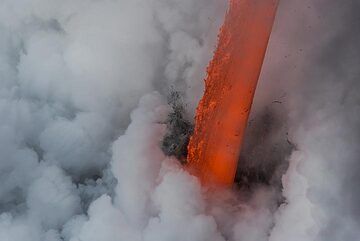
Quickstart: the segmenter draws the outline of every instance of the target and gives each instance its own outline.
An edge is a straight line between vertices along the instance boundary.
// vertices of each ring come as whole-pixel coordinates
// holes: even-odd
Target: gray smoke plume
[[[274,109],[274,113],[279,112],[288,133],[286,137],[295,145],[296,149],[289,159],[289,169],[282,179],[285,202],[276,213],[274,227],[270,235],[270,241],[294,240],[358,240],[360,236],[358,229],[360,222],[358,208],[359,194],[357,190],[360,181],[358,177],[359,163],[359,150],[360,133],[358,129],[360,122],[359,110],[360,106],[360,84],[359,80],[360,72],[360,19],[358,13],[360,6],[359,1],[298,1],[294,0],[281,2],[273,35],[258,92],[255,112],[262,113],[266,108]]]
[[[202,94],[206,66],[216,46],[216,37],[226,9],[226,1],[208,0],[51,0],[1,0],[0,6],[0,241],[7,241],[210,241],[319,241],[358,240],[360,222],[359,166],[360,82],[360,21],[359,17],[360,3],[354,0],[290,0],[281,2],[256,96],[238,172],[239,185],[231,190],[208,190],[200,185],[197,179],[186,172],[175,157],[166,156],[161,148],[165,136],[170,136],[170,145],[177,145],[175,136],[188,131],[176,128],[168,121],[178,117],[189,127],[198,101]],[[182,105],[166,103],[172,89],[181,94]]]

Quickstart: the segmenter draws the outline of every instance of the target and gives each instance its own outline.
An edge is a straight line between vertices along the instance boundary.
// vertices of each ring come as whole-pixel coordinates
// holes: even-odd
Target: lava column
[[[192,173],[198,176],[202,182],[218,185],[231,185],[235,177],[240,150],[257,83],[275,16],[278,0],[230,0],[230,6],[225,18],[225,22],[220,31],[218,45],[213,58],[208,67],[205,83],[205,93],[199,104],[196,114],[194,133],[190,140],[188,148],[188,167]]]

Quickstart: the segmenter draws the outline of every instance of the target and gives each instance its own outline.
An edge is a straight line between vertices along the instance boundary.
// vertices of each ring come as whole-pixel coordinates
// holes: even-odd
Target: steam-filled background
[[[208,190],[201,187],[196,179],[183,170],[180,163],[164,143],[164,137],[177,130],[171,123],[191,123],[183,126],[190,129],[197,103],[202,94],[206,67],[216,46],[217,34],[227,7],[224,0],[0,0],[0,241],[282,241],[360,241],[360,146],[360,14],[360,3],[356,0],[293,0],[281,1],[251,116],[235,186],[230,190]],[[192,131],[180,130],[180,134]]]

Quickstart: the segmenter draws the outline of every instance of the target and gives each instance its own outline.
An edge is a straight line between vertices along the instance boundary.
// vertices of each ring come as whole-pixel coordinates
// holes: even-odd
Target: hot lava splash
[[[230,0],[230,6],[223,25],[220,31],[218,45],[213,58],[207,70],[208,75],[205,81],[205,93],[199,104],[196,114],[194,133],[188,146],[188,167],[190,171],[199,177],[201,182],[228,186],[233,183],[236,172],[239,155],[256,87],[276,12],[278,0]]]

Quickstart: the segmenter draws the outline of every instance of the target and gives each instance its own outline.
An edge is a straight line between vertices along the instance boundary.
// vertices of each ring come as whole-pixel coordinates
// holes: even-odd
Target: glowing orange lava
[[[198,176],[202,182],[220,185],[231,185],[234,180],[241,146],[256,87],[276,12],[278,0],[230,0],[230,6],[220,32],[218,46],[213,58],[207,70],[208,75],[205,81],[205,93],[197,108],[194,133],[190,140],[188,148],[188,166],[191,172]]]

